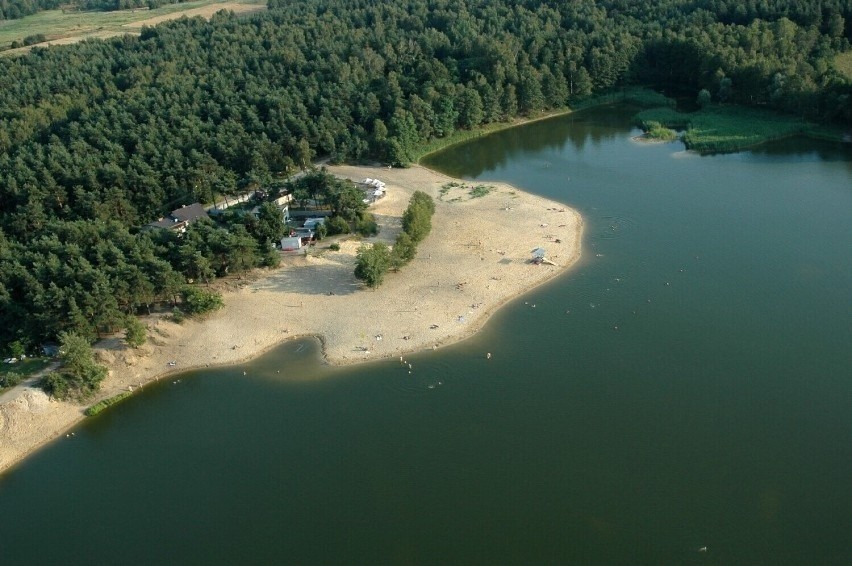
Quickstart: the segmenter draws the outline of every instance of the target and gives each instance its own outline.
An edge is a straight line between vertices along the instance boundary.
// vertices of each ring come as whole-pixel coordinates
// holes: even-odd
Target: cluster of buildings
[[[181,235],[186,232],[189,225],[203,218],[209,218],[211,214],[220,214],[231,205],[248,201],[252,195],[248,194],[236,198],[231,202],[219,203],[208,209],[200,203],[192,203],[171,211],[168,215],[146,225],[143,229],[166,229]],[[290,222],[289,206],[293,199],[291,194],[287,194],[272,201],[281,212],[283,224]],[[260,212],[260,206],[256,206],[248,212],[257,217]]]
[[[182,235],[192,223],[212,215],[220,214],[231,205],[241,204],[248,201],[256,195],[252,193],[240,196],[215,205],[207,210],[200,202],[186,205],[174,210],[166,216],[146,225],[144,229],[166,229]],[[281,251],[294,251],[300,249],[314,239],[317,227],[325,222],[326,218],[321,216],[306,218],[300,227],[291,229],[288,235],[280,240]],[[386,184],[378,179],[366,178],[358,184],[365,192],[364,202],[369,205],[386,196]],[[283,224],[289,224],[291,219],[289,207],[293,199],[292,195],[288,194],[271,201],[281,210]],[[258,217],[261,206],[256,206],[248,212]]]

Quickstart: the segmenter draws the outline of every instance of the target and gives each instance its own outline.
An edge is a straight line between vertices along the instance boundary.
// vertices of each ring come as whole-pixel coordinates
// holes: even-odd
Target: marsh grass
[[[98,414],[107,408],[120,402],[126,399],[132,395],[132,392],[128,391],[117,394],[118,395],[105,399],[86,409],[85,414],[87,416],[93,416]]]
[[[678,138],[677,132],[662,125],[658,122],[651,121],[647,123],[647,129],[646,133],[648,138],[651,139],[665,141],[672,141]]]
[[[823,126],[789,115],[782,114],[765,109],[726,105],[724,106],[713,106],[691,113],[681,113],[669,107],[648,109],[638,113],[634,118],[635,124],[647,131],[659,124],[666,127],[685,131],[682,139],[688,149],[706,153],[734,152],[769,141],[801,134],[824,139],[837,140],[842,139],[843,133],[842,129],[830,126]]]

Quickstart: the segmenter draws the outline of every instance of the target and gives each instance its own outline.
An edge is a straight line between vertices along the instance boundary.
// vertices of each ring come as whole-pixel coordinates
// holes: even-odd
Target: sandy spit
[[[0,396],[0,472],[5,471],[42,445],[61,435],[84,418],[83,410],[95,401],[141,386],[175,372],[245,361],[289,339],[307,335],[320,336],[328,364],[341,365],[398,356],[456,342],[474,334],[501,305],[566,270],[580,257],[583,222],[579,214],[563,204],[532,195],[505,184],[485,183],[492,191],[476,199],[469,194],[475,183],[459,181],[419,166],[403,169],[335,166],[328,169],[336,175],[354,180],[377,178],[387,183],[388,195],[371,207],[381,226],[380,235],[364,241],[392,243],[401,229],[400,217],[415,189],[434,196],[436,204],[432,233],[419,245],[417,257],[398,273],[390,273],[379,290],[364,289],[353,275],[355,254],[362,241],[343,239],[339,251],[328,250],[326,241],[310,249],[308,255],[285,256],[279,269],[258,272],[224,293],[225,308],[202,321],[188,321],[178,326],[162,317],[148,317],[148,343],[136,350],[125,347],[119,337],[99,342],[95,354],[110,370],[98,398],[85,405],[54,401],[37,389],[22,386]],[[531,249],[542,246],[556,266],[530,264]],[[451,181],[465,186],[441,191]]]

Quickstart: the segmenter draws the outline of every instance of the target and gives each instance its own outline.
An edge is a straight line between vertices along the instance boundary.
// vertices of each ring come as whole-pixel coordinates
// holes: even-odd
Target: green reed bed
[[[768,110],[735,106],[714,106],[692,113],[682,113],[668,107],[645,110],[636,115],[635,122],[646,131],[659,126],[685,131],[682,139],[688,149],[706,153],[733,152],[765,142],[821,129],[814,124],[793,116],[780,114]]]
[[[85,414],[87,416],[93,416],[98,414],[107,408],[120,402],[126,399],[132,395],[132,391],[126,391],[109,398],[105,399],[86,409]]]

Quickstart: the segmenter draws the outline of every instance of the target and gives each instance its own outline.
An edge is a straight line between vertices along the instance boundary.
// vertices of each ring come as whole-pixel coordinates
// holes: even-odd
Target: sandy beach
[[[310,335],[321,337],[326,363],[340,365],[399,356],[456,342],[476,332],[501,305],[566,270],[580,257],[583,218],[564,204],[541,198],[501,183],[486,183],[489,193],[475,198],[469,193],[476,183],[466,183],[418,166],[402,169],[336,166],[327,168],[336,175],[355,180],[377,178],[387,183],[388,195],[370,207],[381,227],[379,235],[369,239],[342,238],[339,252],[328,249],[329,242],[320,242],[307,253],[285,256],[279,269],[256,272],[223,293],[225,308],[202,320],[190,320],[179,325],[157,316],[142,320],[148,327],[148,343],[136,350],[125,347],[119,336],[96,345],[96,355],[110,370],[97,398],[82,405],[51,400],[39,389],[20,386],[0,396],[0,473],[85,418],[82,411],[96,401],[184,370],[240,363],[292,338]],[[383,285],[375,291],[364,288],[354,277],[355,254],[360,244],[381,241],[392,244],[401,229],[400,217],[415,189],[434,196],[436,204],[432,233],[419,245],[417,257],[398,273],[389,273]],[[542,246],[555,265],[530,263],[531,249]],[[452,182],[462,186],[442,189]]]

